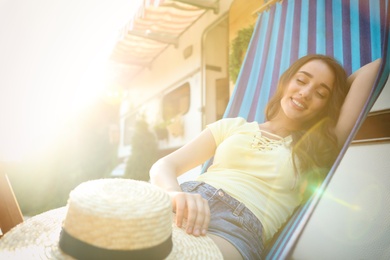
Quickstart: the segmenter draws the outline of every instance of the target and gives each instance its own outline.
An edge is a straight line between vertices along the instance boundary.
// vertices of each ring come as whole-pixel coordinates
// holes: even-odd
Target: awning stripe
[[[122,64],[133,65],[131,70],[126,71],[131,75],[126,75],[127,78],[131,78],[144,68],[148,66],[170,45],[177,45],[182,34],[208,10],[194,4],[170,0],[144,0],[135,16],[131,20],[125,27],[118,42],[111,55],[111,61]],[[204,1],[204,4],[211,4],[219,2],[215,0]]]

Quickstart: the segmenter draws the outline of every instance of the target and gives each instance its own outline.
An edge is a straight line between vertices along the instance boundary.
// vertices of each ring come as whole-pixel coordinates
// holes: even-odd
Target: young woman
[[[198,236],[207,234],[217,243],[226,259],[260,259],[264,245],[287,219],[304,198],[304,191],[310,190],[311,185],[315,185],[315,180],[321,179],[332,164],[354,125],[365,103],[378,71],[380,60],[367,64],[348,78],[343,68],[332,58],[321,55],[310,55],[299,59],[280,78],[277,91],[266,107],[266,123],[248,122],[241,118],[223,119],[207,126],[205,130],[191,142],[174,152],[159,160],[152,166],[150,173],[152,184],[157,185],[166,190],[171,196],[177,225],[182,226],[185,219],[187,233]],[[184,183],[180,186],[177,180],[177,176],[206,161],[214,155],[214,161],[208,170],[194,181]]]

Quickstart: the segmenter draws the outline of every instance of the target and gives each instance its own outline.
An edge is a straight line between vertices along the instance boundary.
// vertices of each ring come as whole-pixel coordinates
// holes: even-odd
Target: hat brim
[[[28,219],[11,230],[0,239],[0,259],[74,259],[62,252],[58,245],[62,224],[65,218],[67,211],[67,207],[63,207],[57,209],[51,210]],[[172,232],[173,242],[173,248],[167,259],[223,259],[222,255],[219,249],[211,239],[207,236],[196,237],[188,234],[182,229],[173,224]]]

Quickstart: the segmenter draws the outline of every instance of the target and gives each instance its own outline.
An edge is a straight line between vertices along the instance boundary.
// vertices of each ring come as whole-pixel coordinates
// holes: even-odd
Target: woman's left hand
[[[185,220],[186,220],[185,228],[187,233],[195,236],[206,235],[208,226],[210,221],[210,211],[208,201],[199,194],[194,194],[183,192],[175,192],[168,192],[171,197],[172,202],[173,210],[176,213],[175,222],[178,227],[182,227]]]

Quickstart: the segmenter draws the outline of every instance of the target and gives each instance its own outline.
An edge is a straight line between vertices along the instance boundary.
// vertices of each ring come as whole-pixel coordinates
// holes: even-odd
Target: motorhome
[[[133,35],[129,36],[118,43],[113,53],[112,59],[124,65],[122,81],[126,88],[125,95],[120,107],[120,139],[118,151],[118,156],[123,161],[112,173],[115,177],[123,174],[125,161],[131,154],[131,138],[134,132],[134,123],[141,117],[146,121],[158,140],[159,155],[162,156],[180,147],[202,131],[207,124],[222,118],[234,85],[229,76],[229,48],[240,30],[249,30],[256,20],[255,10],[262,5],[264,1],[240,1],[225,0],[221,1],[165,1],[157,7],[151,4],[145,7],[140,17],[133,21]],[[133,55],[125,48],[139,48],[142,56]],[[243,59],[245,47],[249,44],[250,33],[243,44],[243,51],[240,55]],[[151,33],[153,28],[161,31]],[[140,27],[147,23],[151,27]],[[199,172],[198,168],[193,172]]]
[[[189,1],[163,1],[169,6],[150,7],[153,13],[165,14],[164,18],[171,21],[170,27],[178,27],[185,20],[184,9],[198,11],[197,16],[181,29],[177,38],[168,37],[169,33],[162,35],[155,35],[146,28],[142,34],[138,29],[133,32],[133,37],[146,36],[150,41],[158,39],[165,43],[159,52],[151,57],[150,62],[134,59],[128,63],[135,68],[128,72],[127,94],[121,105],[119,157],[125,160],[131,153],[130,139],[138,116],[143,116],[157,136],[161,156],[182,146],[202,130],[208,124],[222,117],[234,87],[229,67],[229,55],[232,51],[232,43],[238,32],[250,28],[256,21],[256,13],[265,3],[261,1],[230,0],[212,1]],[[384,259],[390,258],[389,189],[390,185],[388,155],[390,151],[390,116],[390,85],[388,81],[350,146],[346,147],[344,156],[335,167],[333,176],[326,188],[315,203],[310,204],[299,216],[294,225],[300,228],[290,231],[275,244],[276,251],[283,252],[275,258],[271,256],[266,259]],[[389,1],[370,1],[370,4],[383,4],[388,9]],[[191,179],[195,174],[199,174],[200,169],[196,169],[188,175]],[[125,167],[122,162],[122,169],[112,175],[120,175]],[[150,42],[141,43],[153,48]],[[214,3],[202,7],[200,3]],[[281,1],[264,1],[273,4]],[[304,4],[309,1],[294,1]],[[138,48],[128,43],[129,48]],[[320,4],[326,1],[312,1]],[[120,51],[120,45],[113,54]],[[388,10],[384,17],[388,20]],[[244,50],[247,43],[242,44]],[[171,10],[164,8],[177,8]]]

